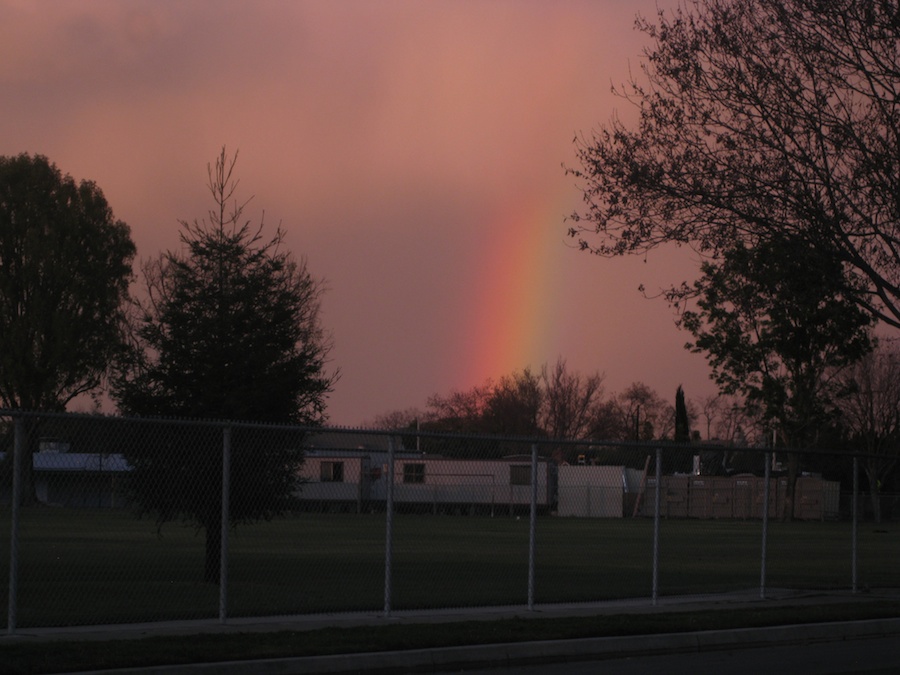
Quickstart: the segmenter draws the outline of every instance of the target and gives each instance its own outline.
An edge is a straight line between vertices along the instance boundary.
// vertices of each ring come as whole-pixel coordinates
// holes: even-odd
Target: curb
[[[411,673],[442,672],[464,667],[511,667],[524,664],[559,663],[675,653],[716,651],[735,648],[809,643],[857,638],[874,638],[900,634],[900,619],[877,619],[871,620],[682,633],[511,643],[341,655],[303,657],[89,671],[71,675],[209,675],[294,675],[363,673],[369,675],[404,672]]]

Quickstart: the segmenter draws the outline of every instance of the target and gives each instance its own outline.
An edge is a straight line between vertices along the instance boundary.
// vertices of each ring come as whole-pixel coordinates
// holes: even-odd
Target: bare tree
[[[434,394],[427,399],[426,419],[431,427],[444,431],[474,432],[482,430],[481,421],[483,417],[487,401],[494,386],[492,381],[488,380],[484,384],[468,390],[456,390],[447,395]]]
[[[424,419],[424,412],[417,408],[413,407],[401,410],[396,410],[381,414],[375,417],[373,421],[364,423],[360,426],[366,428],[397,430],[410,428],[415,426],[416,422]]]
[[[742,398],[720,394],[704,398],[703,403],[703,416],[707,425],[707,436],[713,447],[707,447],[701,451],[701,474],[723,475],[745,470],[757,470],[753,463],[758,461],[758,454],[747,455],[745,448],[763,444],[762,427],[759,417],[752,414]]]
[[[755,422],[747,413],[743,400],[736,397],[719,394],[716,398],[716,410],[710,439],[729,445],[746,445],[751,442],[754,435]]]
[[[490,433],[523,436],[542,436],[544,432],[540,424],[540,416],[545,394],[541,387],[541,380],[527,368],[511,375],[503,376],[491,391],[485,403],[483,414],[484,428]]]
[[[701,399],[698,405],[699,409],[698,418],[702,418],[705,423],[706,432],[705,439],[712,440],[712,424],[718,417],[721,408],[722,402],[721,394],[712,394]]]
[[[635,382],[615,397],[615,408],[620,420],[621,427],[624,433],[621,440],[631,440],[644,441],[670,439],[674,431],[675,410],[673,406],[669,404],[654,390],[642,382]]]
[[[868,482],[873,514],[877,522],[881,521],[880,495],[882,482],[895,468],[900,458],[900,352],[894,344],[887,346],[881,346],[861,359],[854,366],[838,375],[845,391],[841,406],[841,419],[853,439],[858,442],[865,453],[862,462]]]
[[[568,370],[565,359],[559,358],[551,370],[546,364],[542,367],[541,376],[544,392],[544,403],[542,415],[542,426],[549,437],[563,439],[580,439],[588,437],[595,428],[599,409],[604,393],[603,383],[604,375],[598,372],[586,375]]]

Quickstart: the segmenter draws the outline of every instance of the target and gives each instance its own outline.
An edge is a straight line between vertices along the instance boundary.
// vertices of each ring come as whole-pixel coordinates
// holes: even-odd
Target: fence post
[[[771,453],[768,452],[764,454],[765,469],[764,467],[764,488],[763,493],[762,526],[761,559],[760,586],[760,599],[765,599],[766,579],[767,545],[768,519],[770,488],[771,462]]]
[[[225,624],[227,620],[228,579],[229,524],[230,490],[231,440],[231,427],[225,426],[223,430],[223,440],[222,455],[223,459],[222,470],[221,526],[220,557],[219,602],[219,620],[221,624]]]
[[[858,471],[858,456],[853,456],[852,481],[853,490],[852,501],[852,521],[851,564],[851,586],[853,594],[857,593],[858,585],[858,569],[857,565],[858,557],[858,490],[859,486]]]
[[[538,483],[537,464],[537,444],[532,444],[531,453],[531,505],[529,535],[528,583],[528,610],[533,611],[534,607],[535,581],[536,528],[537,510]]]
[[[15,417],[14,424],[13,475],[11,514],[9,586],[8,591],[8,612],[7,631],[10,636],[16,632],[17,614],[18,564],[19,529],[20,519],[20,506],[22,498],[22,466],[25,443],[22,417]]]
[[[392,600],[392,539],[394,502],[394,442],[393,437],[389,436],[388,441],[388,477],[386,497],[385,563],[384,594],[384,618],[390,617]]]
[[[656,459],[655,478],[656,476],[653,540],[652,577],[652,605],[656,607],[658,600],[659,562],[660,512],[661,514],[661,481],[662,473],[661,469],[662,453],[661,448],[656,448]]]

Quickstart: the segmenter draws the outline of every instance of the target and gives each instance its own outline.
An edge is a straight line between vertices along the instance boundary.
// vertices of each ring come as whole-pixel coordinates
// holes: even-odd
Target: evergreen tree
[[[304,261],[296,261],[283,247],[283,233],[279,228],[271,239],[262,238],[263,223],[255,226],[241,219],[246,202],[233,201],[237,183],[231,179],[237,156],[229,159],[223,149],[214,167],[209,167],[209,189],[216,204],[205,221],[182,222],[182,252],[166,252],[145,266],[146,297],[134,305],[133,324],[134,347],[120,364],[113,394],[122,412],[133,415],[317,425],[325,421],[325,403],[336,377],[325,372],[331,342],[319,323],[320,296],[324,286],[308,272]],[[135,467],[132,483],[134,496],[144,511],[156,514],[160,523],[177,518],[193,519],[207,532],[206,581],[218,581],[221,510],[222,435],[217,428],[204,428],[202,432],[181,427],[143,437],[127,455]],[[232,457],[230,517],[234,523],[273,517],[290,508],[299,480],[298,468],[302,460],[297,436],[288,435],[262,443],[251,442],[252,432],[238,428],[232,436]]]
[[[677,443],[686,443],[690,442],[690,423],[683,389],[680,384],[676,390],[675,409],[675,422],[674,441]]]

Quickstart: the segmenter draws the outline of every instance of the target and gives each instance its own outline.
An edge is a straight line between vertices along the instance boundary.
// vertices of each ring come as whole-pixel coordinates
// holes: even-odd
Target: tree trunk
[[[20,506],[26,507],[38,505],[38,500],[36,490],[36,484],[34,479],[33,460],[33,455],[30,451],[26,451],[22,461],[21,472],[22,487],[20,495]]]
[[[39,433],[40,419],[27,417],[22,420],[21,430],[24,435],[22,446],[23,455],[21,459],[20,469],[21,473],[19,477],[21,481],[20,506],[28,507],[38,505],[38,501],[34,468],[34,455],[39,449]]]
[[[872,506],[874,522],[881,523],[880,494],[878,476],[875,468],[870,461],[865,464],[865,471],[869,486],[870,501]]]
[[[791,522],[794,518],[794,511],[795,491],[797,479],[799,472],[799,455],[793,452],[788,454],[788,471],[783,510],[781,517],[782,522]]]

